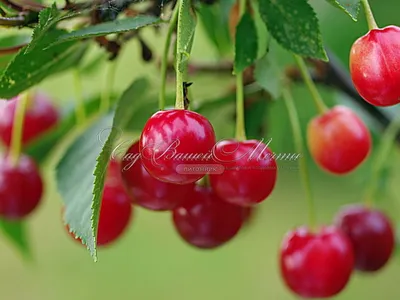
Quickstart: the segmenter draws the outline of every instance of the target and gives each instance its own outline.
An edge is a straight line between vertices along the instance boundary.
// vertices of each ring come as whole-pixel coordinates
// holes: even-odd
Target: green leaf
[[[8,99],[17,95],[27,89],[39,83],[47,77],[65,70],[76,65],[82,58],[88,47],[87,43],[79,43],[71,42],[56,46],[43,50],[42,45],[47,45],[50,40],[54,40],[55,37],[62,35],[65,31],[57,30],[53,30],[48,32],[32,51],[26,54],[24,48],[19,52],[9,64],[0,78],[0,98]]]
[[[251,1],[253,11],[254,21],[256,27],[258,39],[257,38],[258,44],[258,50],[257,59],[259,59],[263,57],[267,52],[268,51],[271,38],[266,27],[265,23],[262,18],[259,10],[259,6],[257,5],[256,1]]]
[[[281,90],[282,86],[281,85],[282,71],[274,61],[274,60],[270,59],[270,54],[264,55],[264,57],[257,61],[255,65],[254,76],[257,83],[272,96],[273,100],[279,98],[281,94]]]
[[[115,114],[112,112],[100,119],[80,136],[67,150],[64,156],[57,165],[56,174],[58,188],[61,194],[65,204],[65,221],[69,225],[70,229],[76,236],[81,238],[83,242],[87,247],[95,261],[97,260],[96,237],[101,199],[106,171],[112,151],[112,147],[119,133],[124,130],[128,123],[131,119],[134,112],[132,101],[137,95],[144,94],[149,88],[148,81],[141,79],[134,82],[124,93],[117,104]]]
[[[32,39],[32,40],[29,45],[25,48],[25,53],[28,53],[33,50],[38,43],[43,37],[49,29],[53,27],[56,23],[60,15],[60,11],[57,8],[55,2],[52,6],[42,10],[39,14],[39,21],[33,32]]]
[[[318,19],[313,9],[310,5],[307,0],[263,0],[259,2],[260,13],[270,33],[282,47],[296,54],[307,57],[328,61],[327,55],[323,46]]]
[[[360,0],[325,0],[327,1],[334,6],[342,10],[347,14],[355,21],[357,21],[358,16],[360,8]]]
[[[34,158],[36,162],[40,164],[48,157],[51,152],[69,132],[75,128],[77,124],[77,120],[76,116],[75,107],[71,107],[73,108],[63,115],[61,122],[53,129],[46,133],[42,136],[30,143],[24,151],[29,155]],[[98,96],[94,98],[84,102],[85,116],[89,118],[99,111],[101,98],[102,97]],[[116,98],[113,94],[110,98],[112,102],[110,103],[113,104],[115,102]]]
[[[152,16],[140,15],[133,18],[128,18],[120,20],[98,24],[64,34],[56,38],[51,46],[66,42],[100,36],[104,36],[109,34],[125,32],[138,29],[146,26],[158,24],[161,20],[159,18]]]
[[[24,45],[30,42],[31,38],[32,37],[28,34],[11,34],[13,35],[9,35],[0,37],[0,73],[1,75],[3,69],[6,68],[10,61],[15,57],[18,52],[18,51],[14,53],[10,53],[6,50],[8,50],[11,48],[19,46]],[[5,49],[6,51],[3,50]]]
[[[191,50],[194,38],[195,30],[197,22],[193,11],[191,7],[191,0],[181,0],[180,7],[179,15],[180,23],[178,21],[178,33],[181,38],[178,38],[179,44],[177,44],[177,55],[180,55],[177,59],[178,63],[178,70],[181,72],[185,72],[189,58],[189,54]]]
[[[237,27],[236,33],[235,52],[235,64],[234,66],[235,72],[240,72],[250,65],[256,60],[258,52],[258,41],[257,30],[254,21],[251,16],[247,11],[242,17]]]
[[[18,250],[22,253],[24,257],[30,258],[31,254],[30,246],[29,245],[29,241],[26,229],[25,223],[20,221],[8,221],[0,218],[0,226],[3,233],[10,241],[10,242],[16,246]]]

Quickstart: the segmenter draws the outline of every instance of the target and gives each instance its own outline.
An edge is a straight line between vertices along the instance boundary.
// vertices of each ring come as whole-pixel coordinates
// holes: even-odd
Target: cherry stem
[[[17,101],[12,130],[12,135],[11,140],[10,151],[11,161],[14,166],[18,164],[19,158],[21,153],[24,122],[26,108],[29,100],[30,95],[27,92],[20,94],[19,98]]]
[[[363,5],[365,14],[368,24],[368,26],[370,30],[377,29],[379,28],[377,24],[372,11],[368,0],[361,0],[361,1]]]
[[[306,84],[311,94],[315,104],[320,114],[322,114],[327,111],[327,107],[322,99],[321,95],[319,93],[314,81],[313,81],[303,58],[299,56],[294,54],[294,56],[298,65],[304,81]]]
[[[80,72],[78,68],[74,68],[74,80],[76,103],[76,107],[75,112],[78,126],[84,123],[86,118],[86,115],[84,103],[82,89],[82,84],[81,79]]]
[[[372,206],[376,198],[376,194],[378,189],[378,183],[381,172],[384,167],[391,150],[396,140],[397,134],[400,130],[400,117],[396,117],[389,125],[384,132],[379,146],[377,150],[375,158],[372,163],[371,179],[366,192],[365,203],[368,206]]]
[[[161,88],[159,96],[159,109],[164,111],[166,99],[166,84],[167,80],[168,62],[168,58],[171,45],[171,41],[172,35],[175,29],[176,29],[179,12],[179,6],[176,6],[174,10],[173,14],[170,20],[165,42],[163,54],[161,64]]]
[[[304,151],[303,143],[304,144],[301,131],[301,126],[299,120],[298,114],[295,106],[294,101],[288,86],[283,89],[282,93],[286,107],[288,112],[291,125],[294,137],[296,150],[300,156],[299,161],[300,170],[304,188],[306,193],[306,197],[308,206],[308,211],[309,225],[311,230],[315,229],[316,221],[315,205],[314,200],[312,193],[308,167],[305,155],[303,155]]]
[[[236,138],[238,141],[242,141],[246,140],[245,122],[244,113],[244,88],[243,71],[239,71],[241,72],[236,72]],[[246,0],[239,0],[239,18],[240,20],[245,13],[246,9]]]
[[[106,112],[109,110],[110,106],[111,90],[112,90],[115,78],[117,64],[114,61],[109,63],[109,68],[107,74],[105,85],[105,88],[101,98],[100,108],[100,112]]]

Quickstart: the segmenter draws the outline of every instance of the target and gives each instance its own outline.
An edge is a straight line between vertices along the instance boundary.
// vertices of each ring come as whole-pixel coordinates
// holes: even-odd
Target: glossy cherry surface
[[[102,199],[99,217],[97,240],[97,246],[107,246],[118,240],[126,230],[132,218],[133,212],[131,200],[124,187],[120,175],[120,164],[116,161],[112,160],[109,164]],[[69,234],[75,239],[75,234],[71,233]],[[70,227],[66,226],[68,233]],[[75,240],[81,242],[80,238]]]
[[[209,249],[221,246],[233,238],[239,231],[243,223],[243,219],[244,215],[243,208],[226,202],[222,200],[214,193],[210,187],[196,186],[193,191],[182,204],[173,211],[173,221],[176,229],[182,238],[188,243],[198,248]]]
[[[353,244],[355,256],[355,268],[361,271],[368,272],[373,272],[379,270],[386,265],[393,253],[395,242],[395,236],[392,223],[384,213],[378,210],[368,208],[362,205],[351,205],[343,208],[338,214],[336,218],[336,224],[343,232],[347,234]]]
[[[33,212],[39,206],[43,192],[43,182],[38,168],[35,162],[29,157],[25,155],[21,155],[17,164],[15,166],[8,157],[4,156],[0,157],[0,216],[7,219],[14,220],[22,219]]]
[[[24,120],[22,140],[23,145],[25,145],[32,141],[56,125],[59,119],[59,115],[57,110],[48,96],[42,93],[37,93],[29,97]],[[0,105],[0,136],[3,142],[8,146],[10,146],[15,112],[17,104],[20,98],[18,96]]]
[[[272,192],[276,183],[277,173],[277,164],[270,149],[262,141],[251,140],[239,142],[235,140],[225,140],[217,143],[213,151],[215,163],[223,165],[224,171],[220,174],[210,174],[210,182],[213,189],[219,197],[231,203],[243,206],[250,206],[261,202],[267,198]]]
[[[316,117],[310,121],[307,131],[307,137],[308,147],[311,154],[316,163],[324,170],[338,175],[348,173],[356,169],[366,158],[370,152],[371,146],[371,137],[368,129],[361,119],[349,108],[338,105],[327,111],[322,115]]]
[[[352,246],[350,241],[344,233],[334,227],[327,227],[323,228],[317,233],[313,233],[303,226],[293,231],[288,233],[282,244],[280,255],[281,273],[286,284],[295,294],[305,298],[326,298],[331,297],[339,293],[345,287],[349,280],[354,266],[354,256]]]
[[[206,118],[196,112],[185,110],[174,109],[156,112],[146,123],[142,132],[139,145],[141,154],[142,162],[147,171],[154,177],[162,181],[177,184],[186,184],[195,182],[204,176],[208,172],[202,167],[212,163],[212,156],[211,151],[215,144],[215,134],[212,126]]]
[[[391,106],[400,103],[400,28],[396,26],[390,26],[380,29],[374,29],[358,39],[352,46],[350,54],[350,69],[353,82],[360,95],[368,102],[376,106]]]
[[[151,176],[143,166],[141,162],[139,148],[139,143],[135,142],[127,151],[121,163],[121,172],[124,183],[127,190],[132,196],[133,203],[150,210],[161,211],[171,210],[181,203],[194,188],[195,184],[193,183],[183,185],[179,185],[160,181]]]

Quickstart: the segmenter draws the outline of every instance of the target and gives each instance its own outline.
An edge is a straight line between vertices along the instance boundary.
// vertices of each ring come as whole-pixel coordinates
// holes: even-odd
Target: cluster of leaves
[[[105,115],[98,116],[69,146],[58,164],[56,172],[58,187],[66,205],[65,220],[76,235],[80,237],[96,260],[96,235],[100,204],[105,172],[113,146],[117,139],[119,130],[141,130],[137,120],[142,120],[142,109],[149,111],[156,110],[156,105],[143,107],[144,99],[148,99],[149,83],[144,78],[134,82],[117,101],[113,98],[113,109]],[[96,22],[74,30],[68,30],[59,24],[82,17],[86,13],[72,9],[61,10],[55,4],[40,11],[35,25],[30,37],[24,36],[25,41],[29,40],[28,44],[20,49],[16,55],[8,56],[7,66],[0,72],[0,98],[9,99],[34,86],[51,76],[80,65],[94,38],[134,31],[144,27],[162,24],[159,10],[155,13],[122,18],[109,14]],[[252,14],[248,11],[240,18],[236,27],[234,68],[234,72],[241,72],[254,65],[254,75],[257,83],[275,98],[279,97],[280,71],[269,57],[269,48],[271,37],[284,48],[293,53],[306,57],[328,61],[322,42],[317,16],[307,0],[250,0]],[[234,0],[202,1],[196,4],[196,8],[211,41],[222,55],[229,52],[231,40],[228,27],[230,13]],[[44,159],[52,149],[78,122],[72,113],[65,117],[61,125],[28,148],[27,152],[39,161]],[[178,27],[178,34],[182,35],[181,44],[177,45],[177,57],[183,64],[187,64],[186,53],[190,52],[196,25],[191,0],[183,0],[181,15],[184,26]],[[331,4],[343,10],[356,21],[361,1],[349,0],[326,0]],[[20,247],[27,248],[21,223],[18,228],[4,222],[0,225],[12,236]],[[99,99],[93,99],[85,104],[87,115],[93,115],[98,111]],[[248,123],[247,127],[257,129],[258,123]],[[226,98],[214,105],[233,102]],[[99,141],[99,132],[104,132],[103,139]],[[254,107],[254,111],[259,112],[265,110]],[[124,5],[120,10],[128,9],[129,5]],[[13,39],[15,43],[20,43],[19,39]],[[269,80],[275,77],[277,82]],[[159,7],[159,0],[154,7]],[[110,129],[105,133],[104,128]],[[131,101],[135,97],[135,104]],[[255,121],[249,118],[249,122]]]

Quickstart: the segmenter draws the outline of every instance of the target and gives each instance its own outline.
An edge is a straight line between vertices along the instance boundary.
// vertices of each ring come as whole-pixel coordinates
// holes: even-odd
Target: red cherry
[[[99,218],[97,238],[97,246],[107,246],[113,243],[121,237],[123,233],[127,228],[131,220],[133,212],[132,211],[131,200],[125,190],[120,175],[120,164],[116,161],[110,161],[107,173],[102,199]],[[72,233],[69,234],[75,239],[75,235]],[[69,228],[67,224],[66,228],[69,233]],[[78,237],[77,241],[82,242]]]
[[[340,175],[348,173],[352,171],[356,168],[365,160],[369,153],[371,148],[371,137],[368,129],[359,117],[349,108],[338,105],[323,114],[311,120],[308,126],[308,146],[311,154],[316,163],[323,169],[329,172]]]
[[[35,162],[29,157],[25,155],[21,155],[17,164],[13,165],[12,161],[8,157],[4,156],[0,158],[0,216],[12,220],[16,220],[23,219],[37,208],[41,200],[43,192],[43,182],[38,168]]]
[[[224,166],[225,170],[220,174],[210,174],[210,182],[213,189],[218,196],[228,202],[242,206],[248,206],[256,204],[263,201],[270,195],[274,188],[277,176],[277,165],[270,149],[264,143],[254,140],[243,141],[239,142],[235,140],[226,140],[218,143],[213,151],[215,161]]]
[[[23,146],[34,140],[54,126],[59,121],[59,114],[48,96],[42,93],[37,93],[29,97],[25,114],[24,120],[22,140]],[[18,96],[6,102],[0,106],[0,137],[7,146],[10,146],[14,119],[16,107],[20,99]]]
[[[374,29],[358,39],[352,46],[350,54],[350,69],[353,82],[360,95],[368,102],[376,106],[391,106],[400,103],[400,28],[396,26],[390,26],[380,29]]]
[[[381,269],[389,260],[393,252],[395,243],[395,236],[392,224],[388,217],[382,212],[375,209],[370,209],[362,205],[351,205],[343,208],[338,214],[336,218],[336,224],[343,232],[347,234],[353,244],[355,255],[355,268],[360,271],[373,272]]]
[[[195,182],[204,176],[207,172],[201,167],[212,162],[212,155],[211,151],[215,143],[215,134],[212,126],[206,118],[195,112],[186,110],[174,109],[173,110],[161,111],[157,112],[147,121],[142,132],[139,146],[141,154],[142,163],[150,175],[161,181],[177,184],[187,184]]]
[[[354,266],[354,257],[352,245],[347,236],[335,227],[330,227],[322,228],[319,232],[314,234],[304,227],[301,227],[289,233],[285,238],[281,247],[280,260],[282,276],[286,284],[293,292],[302,297],[307,298],[324,298],[331,297],[339,293],[345,287],[349,280]]]
[[[140,157],[139,146],[139,142],[135,142],[127,151],[122,161],[121,168],[121,173],[126,189],[131,193],[132,197],[133,203],[150,210],[161,211],[171,210],[181,203],[194,188],[195,184],[178,185],[160,181],[151,176],[142,165]]]
[[[196,186],[185,202],[178,207],[173,212],[173,220],[175,227],[182,238],[189,244],[198,248],[207,249],[215,248],[221,246],[233,238],[239,231],[243,223],[243,208],[226,202],[222,200],[214,193],[210,187]]]

